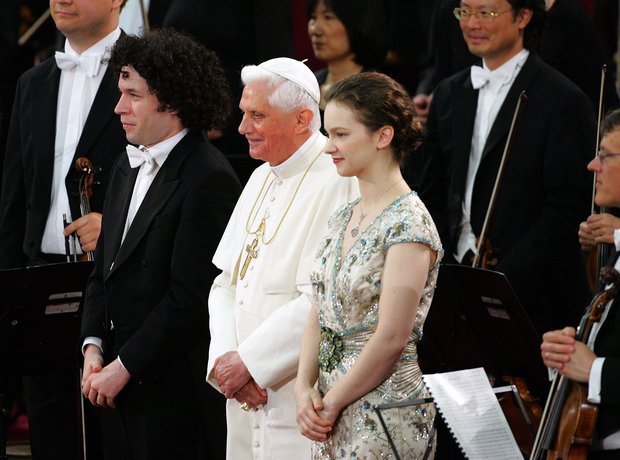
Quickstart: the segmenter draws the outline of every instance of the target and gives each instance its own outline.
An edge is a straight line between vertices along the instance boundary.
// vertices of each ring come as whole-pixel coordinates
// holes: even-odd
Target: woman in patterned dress
[[[313,459],[376,459],[395,458],[385,434],[373,409],[375,405],[419,398],[428,396],[418,365],[416,346],[422,335],[422,329],[433,296],[442,250],[436,228],[425,206],[402,178],[400,164],[406,155],[413,150],[421,138],[421,129],[409,97],[400,85],[385,75],[369,72],[352,76],[334,85],[327,95],[325,125],[329,138],[324,152],[331,155],[339,175],[358,177],[361,198],[346,205],[331,216],[326,237],[318,248],[312,276],[314,306],[311,310],[303,338],[296,386],[297,418],[302,434],[313,440]],[[386,424],[400,457],[404,459],[432,458],[435,446],[432,430],[435,414],[433,406],[414,405],[385,411]]]

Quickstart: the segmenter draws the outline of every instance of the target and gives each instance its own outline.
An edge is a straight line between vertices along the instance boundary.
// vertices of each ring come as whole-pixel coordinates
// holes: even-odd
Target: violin
[[[90,201],[93,195],[92,186],[94,182],[94,168],[92,163],[87,157],[78,157],[75,162],[75,168],[83,173],[79,181],[78,188],[80,203],[81,216],[83,217],[91,212]],[[86,252],[87,260],[93,261],[94,257],[92,252]]]
[[[556,375],[552,382],[551,388],[543,414],[539,430],[536,437],[530,460],[543,460],[545,451],[547,460],[577,460],[586,459],[595,433],[596,422],[598,414],[598,406],[587,401],[588,389],[586,384],[573,381],[563,376]],[[601,270],[600,277],[601,285],[606,286],[602,292],[595,296],[587,308],[578,328],[576,340],[587,343],[594,324],[599,322],[607,306],[616,296],[620,287],[620,274],[611,267],[605,267]]]

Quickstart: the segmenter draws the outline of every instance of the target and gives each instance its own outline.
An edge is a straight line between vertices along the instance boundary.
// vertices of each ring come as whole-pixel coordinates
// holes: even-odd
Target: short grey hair
[[[289,113],[297,109],[309,108],[313,114],[312,120],[309,127],[312,134],[318,132],[321,127],[321,121],[318,103],[312,97],[309,93],[300,86],[293,82],[260,67],[255,65],[248,65],[243,68],[241,72],[241,80],[244,85],[252,82],[261,81],[265,81],[272,92],[268,99],[269,104],[283,113]]]

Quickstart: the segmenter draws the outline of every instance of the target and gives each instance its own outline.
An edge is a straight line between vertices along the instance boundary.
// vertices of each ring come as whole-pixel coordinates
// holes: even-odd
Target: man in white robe
[[[303,63],[287,58],[276,58],[255,66],[246,66],[240,75],[245,86],[240,104],[244,116],[238,130],[248,139],[251,157],[265,161],[251,176],[238,202],[212,262],[223,271],[214,281],[209,299],[211,341],[207,380],[227,397],[227,456],[228,460],[310,458],[310,441],[300,434],[296,423],[293,391],[302,334],[311,303],[310,272],[318,244],[326,231],[328,218],[334,210],[357,197],[359,192],[355,180],[338,176],[330,158],[322,153],[326,140],[320,132],[319,87],[313,74]]]

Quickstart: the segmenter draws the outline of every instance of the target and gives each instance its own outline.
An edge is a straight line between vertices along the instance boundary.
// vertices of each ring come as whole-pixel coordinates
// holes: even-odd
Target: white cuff
[[[102,352],[103,354],[103,348],[102,346],[103,342],[101,338],[95,337],[89,336],[91,337],[86,337],[81,348],[83,356],[87,345],[92,344],[97,346]]]
[[[602,369],[605,358],[595,358],[591,368],[590,373],[588,385],[588,396],[587,398],[588,402],[593,403],[599,404],[601,401],[601,387]]]

